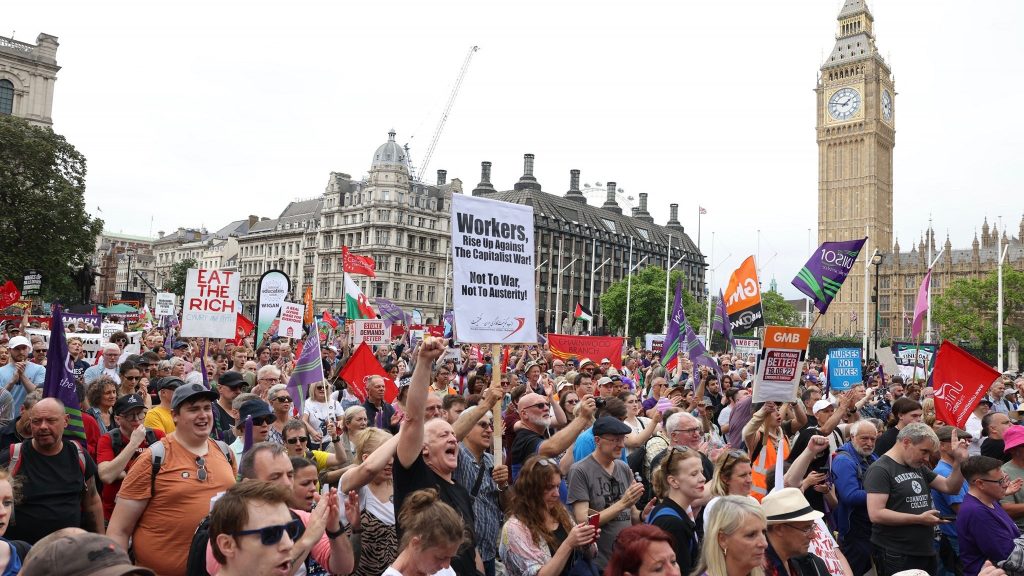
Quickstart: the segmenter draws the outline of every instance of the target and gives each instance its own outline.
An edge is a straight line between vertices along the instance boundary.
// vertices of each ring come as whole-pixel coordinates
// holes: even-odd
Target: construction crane
[[[447,119],[466,74],[469,65],[473,56],[480,48],[474,45],[469,50],[464,60],[457,78],[438,123],[422,163],[417,171],[420,181],[424,177]]]

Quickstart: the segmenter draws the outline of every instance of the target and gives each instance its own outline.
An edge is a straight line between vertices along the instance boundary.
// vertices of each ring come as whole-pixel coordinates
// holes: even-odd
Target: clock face
[[[892,119],[893,106],[892,97],[888,90],[883,90],[881,98],[883,119],[888,120]]]
[[[829,100],[828,105],[828,111],[832,118],[836,120],[847,120],[853,117],[859,109],[861,104],[861,96],[855,89],[847,87],[839,90],[834,93]]]

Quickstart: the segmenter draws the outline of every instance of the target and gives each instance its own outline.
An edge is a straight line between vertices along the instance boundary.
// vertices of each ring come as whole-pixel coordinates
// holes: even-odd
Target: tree
[[[632,275],[631,299],[629,336],[641,335],[647,333],[661,333],[663,329],[665,310],[665,270],[659,267],[649,266]],[[614,333],[625,328],[625,310],[628,280],[624,278],[608,287],[600,297],[601,309],[607,325]],[[697,331],[704,320],[706,310],[685,288],[681,296],[685,313],[692,326]],[[685,274],[677,269],[671,274],[668,305],[672,307],[675,287],[679,281],[685,285]]]
[[[4,250],[0,251],[0,282],[11,278],[19,285],[27,269],[35,269],[44,276],[40,296],[47,301],[77,302],[80,296],[73,281],[74,271],[92,259],[97,237],[103,229],[103,220],[90,217],[85,208],[84,194],[85,190],[86,160],[66,139],[51,129],[31,125],[23,119],[7,115],[0,115],[0,236],[4,241]]]
[[[188,258],[172,265],[169,277],[164,286],[166,289],[180,297],[184,296],[185,287],[188,269],[193,268],[199,268],[196,259]]]
[[[997,348],[997,302],[998,280],[997,271],[980,278],[956,280],[949,284],[942,295],[932,298],[932,318],[939,326],[943,338],[956,341],[961,340],[979,343],[983,349],[991,350]],[[1003,272],[1004,316],[1004,339],[1015,338],[1019,341],[1024,341],[1024,322],[1021,315],[1024,310],[1024,273],[1005,266]]]
[[[773,289],[761,293],[765,325],[784,326],[801,326],[801,321],[800,314],[792,305],[786,302],[782,294]]]

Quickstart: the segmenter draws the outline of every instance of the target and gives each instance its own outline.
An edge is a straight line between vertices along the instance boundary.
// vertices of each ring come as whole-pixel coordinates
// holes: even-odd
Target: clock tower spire
[[[895,143],[894,86],[890,69],[877,50],[873,28],[874,20],[865,0],[846,0],[837,17],[838,23],[835,46],[821,67],[816,88],[817,114],[816,132],[819,151],[818,242],[862,238],[867,233],[871,250],[877,249],[884,254],[892,253],[893,194],[892,183],[892,160]],[[863,316],[865,262],[871,258],[871,253],[861,255],[825,317],[818,324],[823,330],[837,334],[855,335],[872,327]]]

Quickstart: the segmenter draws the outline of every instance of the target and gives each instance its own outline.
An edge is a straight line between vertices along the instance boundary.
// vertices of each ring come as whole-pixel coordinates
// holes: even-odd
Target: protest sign
[[[768,326],[765,331],[764,346],[758,359],[757,372],[754,383],[753,402],[777,401],[782,402],[793,402],[797,400],[797,392],[804,355],[810,336],[810,328]]]
[[[13,326],[20,326],[24,316],[18,315],[0,315],[0,324],[6,327]],[[49,329],[51,318],[50,316],[29,316],[28,320],[30,324],[37,324],[41,327]]]
[[[174,293],[162,292],[161,293],[157,293],[155,301],[155,313],[157,317],[175,315],[175,297]]]
[[[919,345],[913,342],[894,342],[892,346],[897,366],[904,379],[926,379],[933,365],[937,346],[933,344],[923,343]]]
[[[100,333],[102,337],[103,342],[108,342],[111,335],[115,333],[120,331],[124,331],[124,325],[119,323],[103,322],[101,325]]]
[[[67,332],[66,338],[80,338],[83,343],[83,353],[81,359],[91,364],[95,363],[97,357],[101,352],[103,344],[109,342],[101,333],[75,333]],[[121,360],[132,354],[139,354],[141,350],[142,331],[127,332],[128,342],[121,355]],[[49,344],[50,330],[28,328],[25,333],[30,336],[41,336],[48,347]]]
[[[755,355],[759,353],[761,348],[761,344],[759,340],[755,338],[735,338],[733,348],[733,352],[738,355]]]
[[[563,360],[569,360],[574,359],[578,361],[588,358],[596,363],[607,357],[615,368],[621,369],[621,352],[624,339],[620,337],[607,337],[585,336],[553,334],[547,334],[550,351],[552,355]]]
[[[369,346],[383,345],[387,343],[388,331],[384,320],[358,319],[354,321],[354,331],[353,329],[354,340],[353,345],[357,346],[361,343],[365,343]]]
[[[863,383],[861,348],[835,348],[828,351],[828,382],[831,389],[837,391],[845,391],[855,386]]]
[[[234,338],[237,316],[240,307],[238,303],[239,275],[234,271],[225,271],[213,269],[189,269],[187,274],[180,336],[188,337]]]
[[[653,352],[656,356],[660,358],[662,351],[665,338],[665,334],[647,333],[649,334],[645,334],[645,349]]]
[[[257,290],[256,327],[255,341],[257,346],[269,330],[272,336],[275,332],[271,331],[271,324],[278,316],[281,305],[290,293],[291,289],[289,277],[283,272],[279,270],[269,270],[260,277]]]
[[[99,330],[101,323],[101,316],[89,314],[68,314],[62,313],[61,317],[65,327],[74,326],[77,330],[87,327],[90,332]]]
[[[30,269],[25,274],[23,279],[22,294],[25,295],[38,295],[41,289],[42,277],[41,273],[34,269]]]
[[[277,335],[292,338],[301,338],[304,309],[306,307],[302,304],[287,302],[282,302],[280,309],[280,321],[278,325]]]
[[[461,195],[452,195],[452,222],[453,306],[459,341],[470,343],[537,343],[534,262],[535,245],[532,207]]]

